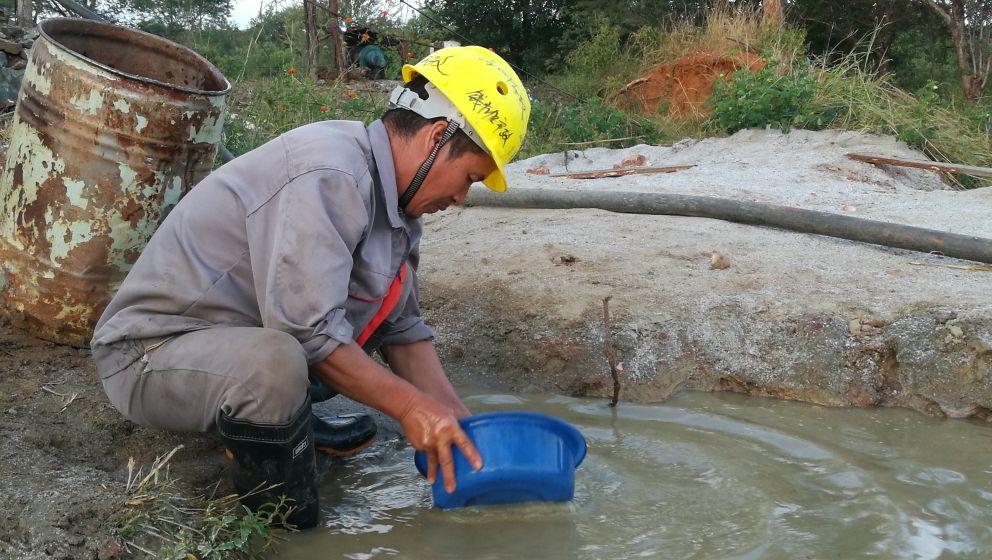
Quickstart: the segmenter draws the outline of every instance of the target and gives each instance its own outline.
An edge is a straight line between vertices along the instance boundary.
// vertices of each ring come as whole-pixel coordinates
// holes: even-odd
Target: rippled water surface
[[[795,403],[722,394],[688,393],[660,405],[622,405],[614,412],[601,401],[550,396],[472,395],[465,402],[475,413],[497,410],[534,410],[562,418],[579,428],[589,443],[589,454],[576,474],[576,499],[570,504],[507,506],[447,511],[431,510],[430,490],[413,465],[411,450],[398,440],[383,442],[350,461],[332,467],[322,489],[325,528],[296,536],[279,549],[283,558],[452,558],[464,559],[736,558],[992,558],[992,428],[980,423],[929,418],[909,411],[886,409],[830,409]]]

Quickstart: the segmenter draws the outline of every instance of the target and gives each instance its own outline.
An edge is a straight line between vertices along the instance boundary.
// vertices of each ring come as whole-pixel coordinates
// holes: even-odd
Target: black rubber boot
[[[330,415],[314,412],[312,422],[315,446],[317,450],[334,456],[349,456],[357,453],[371,444],[377,434],[377,426],[372,417],[367,414],[361,413],[334,415]]]
[[[285,494],[288,504],[294,508],[286,520],[287,525],[297,529],[308,529],[316,526],[319,520],[319,502],[315,452],[311,416],[311,405],[309,398],[286,424],[258,424],[232,418],[221,412],[218,416],[217,424],[222,440],[233,458],[232,477],[235,488],[240,495],[251,494],[240,501],[254,512],[267,502],[277,502]],[[261,490],[274,484],[279,485],[269,490]]]

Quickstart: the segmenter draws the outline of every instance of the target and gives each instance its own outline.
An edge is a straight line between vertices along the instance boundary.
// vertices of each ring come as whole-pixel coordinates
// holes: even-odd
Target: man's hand
[[[420,381],[430,380],[429,388],[447,387],[451,396],[443,403],[421,388],[386,370],[366,355],[359,345],[354,342],[337,347],[326,359],[311,366],[311,372],[339,393],[377,409],[398,420],[413,448],[428,454],[428,480],[433,484],[440,464],[446,491],[454,492],[455,484],[451,446],[456,445],[476,470],[482,468],[482,461],[476,449],[460,427],[457,420],[460,411],[449,406],[448,402],[458,405],[463,413],[467,414],[439,367],[427,369],[433,372],[441,371],[441,378],[431,375],[426,378],[420,377]],[[430,353],[437,359],[431,344]],[[445,383],[437,384],[442,378]]]
[[[449,494],[456,490],[452,445],[457,446],[474,470],[478,471],[483,465],[482,459],[473,444],[461,428],[452,411],[425,394],[419,393],[412,398],[405,409],[397,419],[400,423],[408,440],[416,450],[425,452],[428,466],[427,475],[428,482],[433,484],[436,479],[438,467],[440,468],[445,489]]]

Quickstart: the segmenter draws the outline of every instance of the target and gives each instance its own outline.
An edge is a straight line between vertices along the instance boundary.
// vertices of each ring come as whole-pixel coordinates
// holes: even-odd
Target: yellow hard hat
[[[481,182],[497,193],[507,190],[503,168],[518,152],[525,136],[531,108],[527,93],[518,76],[505,60],[490,50],[477,46],[460,46],[440,49],[414,65],[404,65],[402,72],[403,81],[408,83],[420,75],[441,92],[462,115],[496,163],[496,170]]]

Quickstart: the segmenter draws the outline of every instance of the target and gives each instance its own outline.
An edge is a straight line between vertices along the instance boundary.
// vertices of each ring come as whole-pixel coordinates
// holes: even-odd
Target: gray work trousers
[[[277,330],[255,327],[231,327],[219,326],[159,339],[128,341],[93,349],[93,355],[105,390],[112,404],[127,418],[141,425],[175,431],[208,431],[214,429],[218,410],[236,419],[261,424],[284,424],[302,407],[310,388],[306,356],[300,343],[289,334]]]

